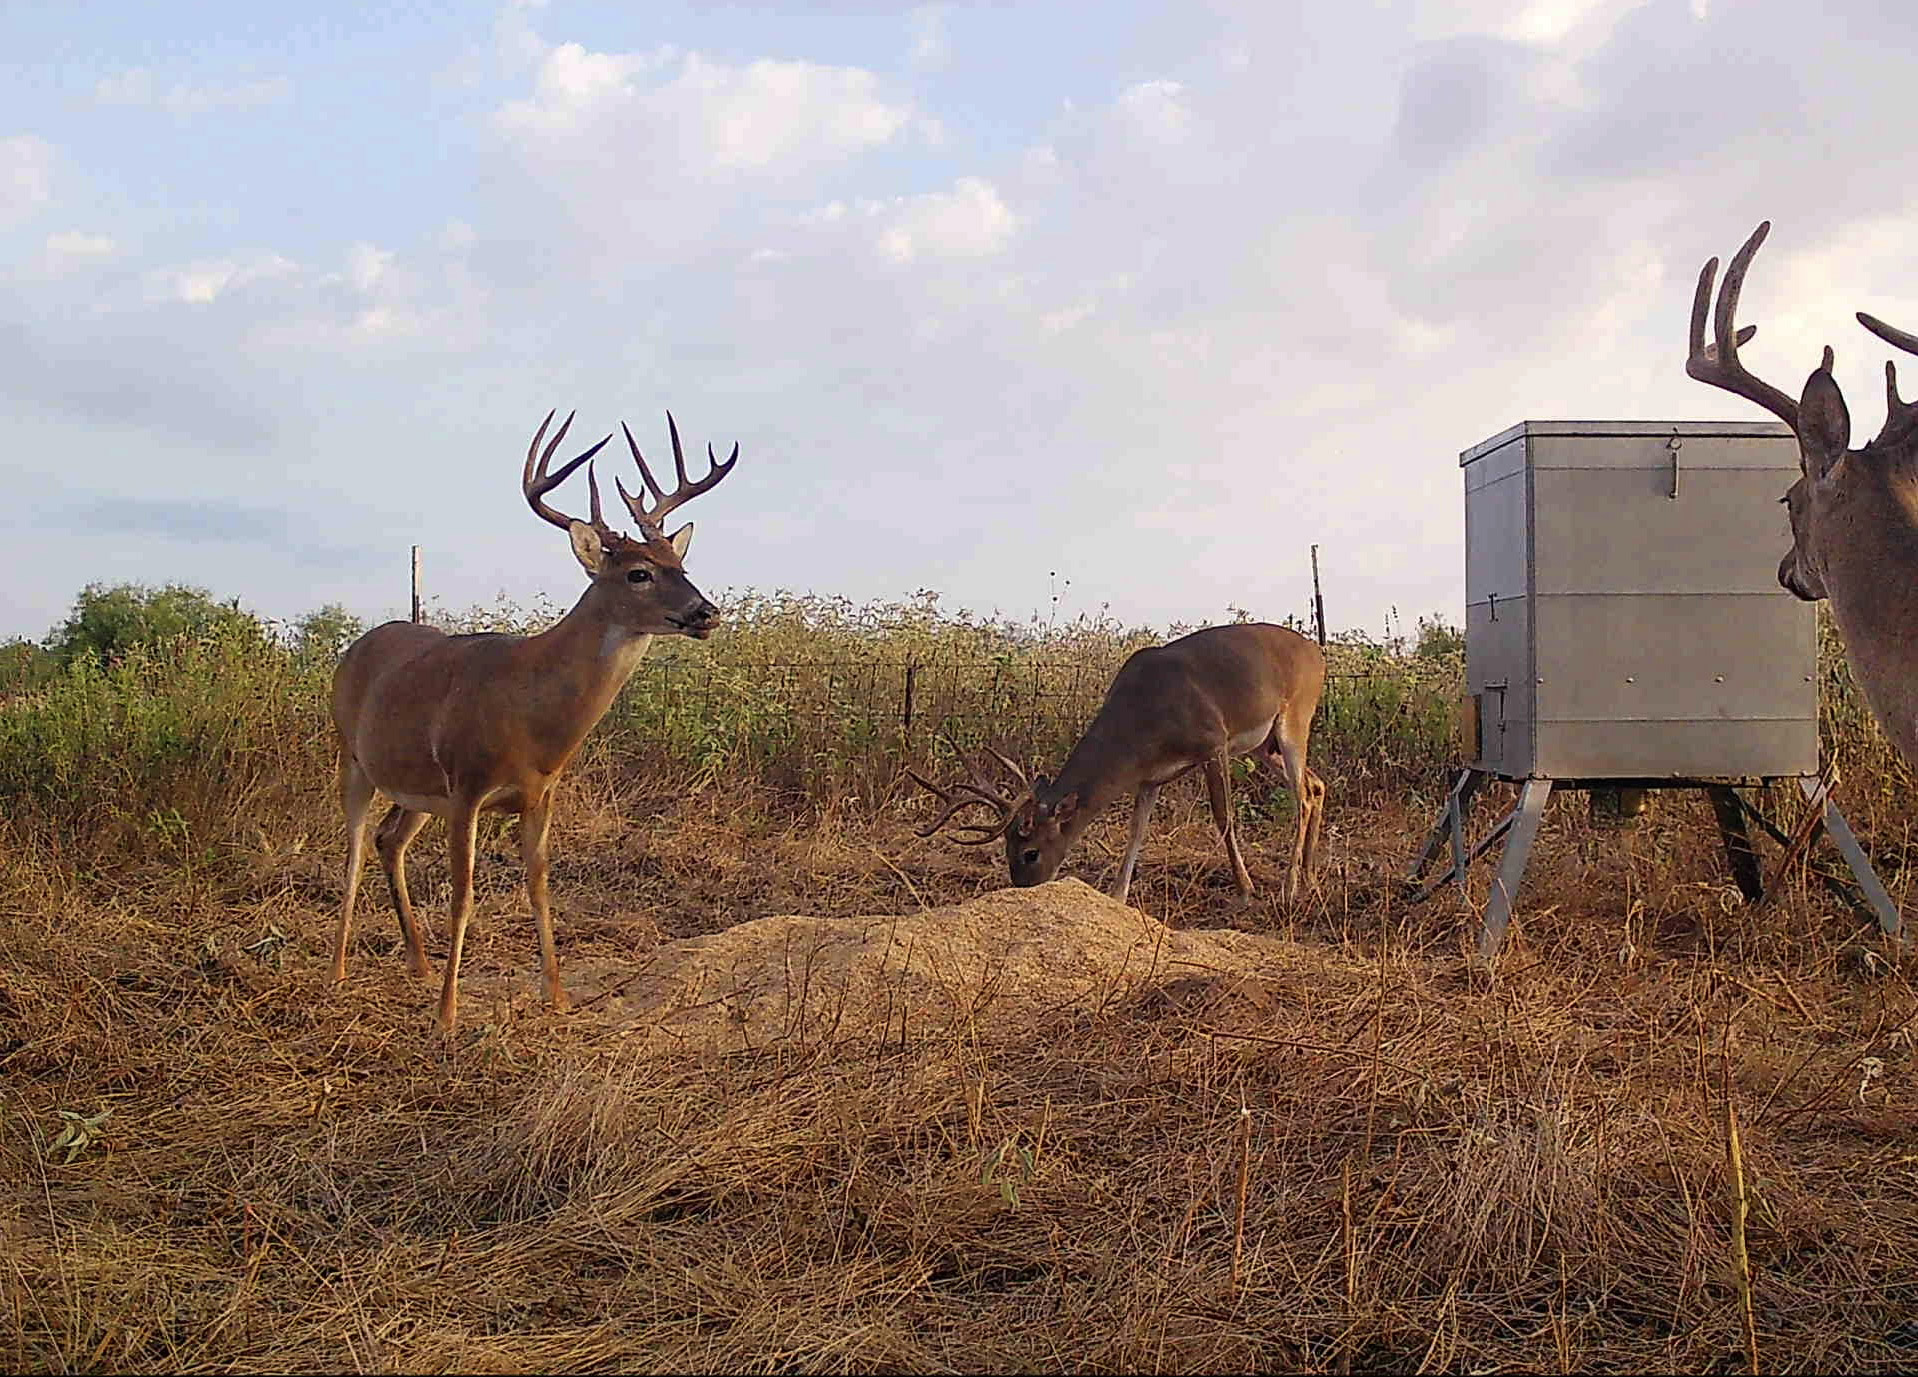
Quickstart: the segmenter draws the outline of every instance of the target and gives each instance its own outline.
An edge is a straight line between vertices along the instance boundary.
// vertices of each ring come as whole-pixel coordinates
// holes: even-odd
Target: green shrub
[[[46,646],[63,666],[84,659],[104,668],[136,650],[164,645],[185,637],[247,643],[259,648],[271,640],[269,631],[257,618],[240,609],[237,598],[221,603],[202,589],[172,583],[156,590],[138,584],[88,585],[77,598],[66,620],[49,635]]]

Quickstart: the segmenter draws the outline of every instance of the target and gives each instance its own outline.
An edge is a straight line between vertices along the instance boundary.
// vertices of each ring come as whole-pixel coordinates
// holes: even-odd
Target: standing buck
[[[676,426],[668,415],[679,487],[667,496],[655,481],[628,429],[625,435],[653,505],[616,484],[641,532],[637,540],[605,526],[591,460],[611,435],[549,475],[548,465],[571,423],[571,414],[541,454],[540,444],[555,413],[548,413],[529,449],[523,473],[523,494],[537,516],[568,531],[573,552],[591,581],[567,616],[539,635],[448,635],[434,628],[396,620],[370,630],[347,649],[333,679],[332,714],[341,746],[339,786],[348,829],[346,885],[335,945],[333,980],[342,981],[363,857],[365,820],[376,789],[393,801],[375,837],[415,977],[431,974],[403,870],[406,849],[431,814],[448,819],[453,929],[439,1005],[439,1028],[449,1033],[456,1024],[458,971],[473,900],[474,848],[480,812],[517,812],[526,884],[539,939],[545,995],[557,1010],[568,1007],[558,971],[547,892],[548,838],[555,783],[645,654],[654,635],[710,636],[720,612],[689,581],[681,565],[694,529],[689,523],[668,537],[660,524],[667,514],[718,483],[737,463],[738,445],[723,464],[710,451],[708,476],[689,483]],[[590,521],[574,519],[547,505],[544,496],[583,464],[589,464]]]
[[[1704,341],[1718,259],[1712,257],[1701,270],[1693,305],[1687,374],[1761,405],[1794,429],[1801,452],[1801,475],[1785,494],[1793,542],[1778,568],[1779,583],[1802,600],[1829,599],[1851,666],[1877,719],[1907,763],[1918,768],[1918,403],[1899,399],[1893,362],[1886,362],[1888,416],[1878,436],[1859,450],[1848,450],[1851,419],[1831,369],[1834,352],[1826,346],[1821,366],[1809,376],[1798,403],[1745,370],[1736,351],[1756,333],[1756,326],[1735,327],[1735,314],[1746,270],[1770,227],[1762,222],[1731,261],[1717,300],[1711,345]],[[1859,311],[1856,318],[1871,332],[1902,351],[1918,353],[1918,338]]]
[[[1050,881],[1084,829],[1113,801],[1129,794],[1134,798],[1130,837],[1114,893],[1124,903],[1150,816],[1163,785],[1198,768],[1205,772],[1214,820],[1223,838],[1241,897],[1254,891],[1238,845],[1228,793],[1231,759],[1246,754],[1278,776],[1295,793],[1298,826],[1285,897],[1293,900],[1316,861],[1326,786],[1306,765],[1308,736],[1326,676],[1323,655],[1315,644],[1287,628],[1256,622],[1204,628],[1167,644],[1135,651],[1118,671],[1097,714],[1054,780],[1032,779],[995,750],[994,757],[1018,778],[1025,792],[1010,799],[973,770],[971,782],[942,788],[909,771],[913,780],[943,800],[946,809],[919,835],[930,836],[963,808],[982,805],[1000,814],[996,824],[964,824],[954,834],[963,845],[982,845],[1004,835],[1011,882],[1023,888]]]

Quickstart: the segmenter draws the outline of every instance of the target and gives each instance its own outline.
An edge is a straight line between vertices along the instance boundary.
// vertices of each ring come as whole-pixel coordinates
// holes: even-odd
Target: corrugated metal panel
[[[1669,430],[1637,435],[1559,435],[1530,437],[1531,462],[1534,469],[1645,469],[1668,475],[1675,462],[1681,476],[1680,490],[1683,495],[1682,475],[1689,470],[1752,469],[1789,475],[1783,480],[1788,484],[1798,471],[1798,448],[1792,434],[1736,436],[1686,434]]]
[[[1574,422],[1522,422],[1460,455],[1466,492],[1468,692],[1506,685],[1483,700],[1483,765],[1509,777],[1623,778],[1807,773],[1818,768],[1813,609],[1777,586],[1775,565],[1790,543],[1788,522],[1777,500],[1797,473],[1797,446],[1787,427],[1775,422]],[[1678,497],[1672,497],[1673,455],[1677,458]]]
[[[1537,660],[1536,714],[1540,720],[1653,720],[1726,719],[1815,721],[1818,697],[1810,666],[1814,661],[1813,627],[1791,596],[1672,595],[1544,595],[1535,601]]]
[[[1541,469],[1534,473],[1537,562],[1533,580],[1536,593],[1722,593],[1795,599],[1777,583],[1777,562],[1792,545],[1787,510],[1777,501],[1791,481],[1773,470],[1723,468],[1680,474],[1680,497],[1669,497],[1669,475],[1648,469]]]
[[[1795,736],[1767,729],[1755,731],[1752,723],[1716,720],[1655,722],[1540,722],[1533,774],[1568,779],[1700,778],[1750,776],[1789,776],[1816,772],[1818,755],[1815,723],[1806,724]]]
[[[1579,436],[1602,437],[1679,436],[1683,438],[1717,436],[1737,438],[1756,437],[1791,437],[1791,430],[1780,422],[1695,422],[1603,421],[1599,420],[1551,421],[1522,421],[1460,453],[1459,463],[1463,468],[1523,436],[1536,437]]]
[[[1527,506],[1528,476],[1521,464],[1506,476],[1468,493],[1466,512],[1466,596],[1468,605],[1484,602],[1491,596],[1506,599],[1525,596],[1528,586],[1528,529]]]
[[[1481,762],[1485,768],[1504,773],[1529,769],[1532,742],[1533,686],[1530,665],[1530,601],[1522,597],[1497,600],[1495,618],[1491,602],[1467,607],[1467,693],[1481,694]]]

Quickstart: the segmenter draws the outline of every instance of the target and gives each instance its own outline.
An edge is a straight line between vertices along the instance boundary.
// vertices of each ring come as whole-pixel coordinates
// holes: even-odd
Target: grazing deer
[[[1717,299],[1712,344],[1705,343],[1705,325],[1719,259],[1712,257],[1701,270],[1693,305],[1687,374],[1757,403],[1792,427],[1799,443],[1802,473],[1781,500],[1787,505],[1793,544],[1779,565],[1779,582],[1806,602],[1828,597],[1850,664],[1878,721],[1908,764],[1918,768],[1918,403],[1900,400],[1893,362],[1886,362],[1888,416],[1878,436],[1859,450],[1849,450],[1849,412],[1831,370],[1834,352],[1826,346],[1821,366],[1809,376],[1798,402],[1746,371],[1736,351],[1756,333],[1756,326],[1735,327],[1736,308],[1747,269],[1771,226],[1761,223],[1731,261]],[[1898,349],[1918,354],[1918,337],[1859,312],[1856,317],[1868,330]]]
[[[567,615],[540,635],[448,635],[432,627],[397,620],[370,630],[347,648],[332,680],[332,714],[340,745],[339,787],[348,830],[346,885],[336,938],[333,980],[342,982],[363,856],[365,820],[376,789],[393,801],[375,836],[414,976],[431,974],[420,931],[412,912],[404,867],[405,851],[431,814],[448,819],[453,932],[439,1003],[439,1027],[450,1034],[456,1023],[458,974],[465,932],[472,911],[475,832],[481,812],[517,813],[526,887],[538,932],[545,995],[557,1010],[567,1008],[554,946],[547,891],[548,837],[556,782],[658,635],[710,636],[720,612],[688,579],[682,563],[694,529],[689,523],[668,537],[661,523],[668,513],[717,484],[735,466],[739,447],[721,464],[709,449],[709,473],[689,483],[676,426],[668,415],[679,487],[669,496],[657,485],[631,435],[622,427],[652,504],[616,485],[641,532],[636,540],[604,525],[592,460],[609,436],[550,475],[547,466],[573,420],[570,414],[541,454],[539,446],[555,413],[549,413],[529,448],[522,478],[524,497],[536,515],[565,530],[590,583]],[[581,521],[549,507],[544,497],[583,464],[589,465],[590,520]]]
[[[1310,726],[1325,683],[1324,658],[1316,644],[1288,628],[1259,622],[1204,628],[1166,644],[1138,650],[1120,667],[1093,721],[1067,758],[1056,780],[1032,778],[995,750],[990,753],[1019,780],[1024,793],[1009,798],[969,767],[973,780],[942,789],[909,770],[910,776],[947,806],[919,835],[930,836],[962,809],[982,804],[1000,814],[995,824],[969,823],[953,829],[960,844],[980,845],[1004,835],[1011,883],[1026,888],[1051,879],[1082,832],[1109,803],[1130,793],[1134,799],[1130,838],[1113,895],[1123,903],[1161,786],[1196,769],[1204,769],[1212,810],[1243,898],[1254,891],[1238,845],[1229,800],[1229,764],[1246,754],[1287,783],[1297,802],[1297,832],[1285,897],[1293,900],[1316,862],[1326,785],[1305,764]]]

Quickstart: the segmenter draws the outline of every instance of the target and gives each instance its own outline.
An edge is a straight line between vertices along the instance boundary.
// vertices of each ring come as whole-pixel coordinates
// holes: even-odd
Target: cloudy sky
[[[1749,365],[1793,394],[1830,341],[1861,433],[1881,422],[1883,348],[1851,320],[1859,307],[1918,329],[1918,146],[1910,137],[1918,10],[1909,0],[1605,0],[881,5],[496,0],[429,6],[69,3],[0,6],[0,433],[8,475],[0,635],[42,636],[87,581],[194,582],[277,618],[335,601],[375,618],[404,607],[409,544],[423,545],[428,591],[450,605],[575,595],[582,580],[562,534],[534,519],[518,493],[518,463],[547,409],[580,410],[568,451],[628,421],[650,456],[665,456],[668,406],[694,452],[742,446],[737,472],[686,510],[700,528],[688,565],[705,591],[792,588],[868,600],[932,589],[976,612],[1097,611],[1148,624],[1303,612],[1318,542],[1332,624],[1381,629],[1387,608],[1462,619],[1460,450],[1522,418],[1765,419],[1755,407],[1684,378],[1685,330],[1697,267],[1774,221],[1745,296]]]

